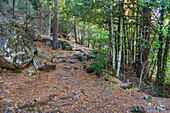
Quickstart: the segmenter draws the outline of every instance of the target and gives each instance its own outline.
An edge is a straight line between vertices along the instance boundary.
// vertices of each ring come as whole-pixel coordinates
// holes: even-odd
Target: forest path
[[[0,112],[2,112],[8,107],[15,108],[17,112],[25,112],[49,113],[81,112],[94,113],[116,113],[131,112],[130,108],[133,106],[143,106],[147,112],[151,112],[155,113],[159,112],[158,107],[162,108],[162,112],[170,112],[170,99],[165,98],[163,99],[154,97],[150,100],[143,99],[147,94],[137,92],[138,88],[127,89],[123,89],[119,86],[123,83],[116,78],[112,77],[111,80],[117,82],[117,84],[110,84],[110,82],[103,79],[106,75],[100,78],[96,77],[95,73],[88,74],[84,68],[83,68],[85,64],[90,65],[91,61],[85,61],[81,62],[77,59],[74,59],[75,62],[71,62],[73,54],[78,54],[80,49],[86,53],[89,53],[88,49],[82,46],[76,45],[72,42],[73,51],[67,51],[59,49],[54,51],[50,46],[47,46],[40,42],[35,42],[35,46],[39,48],[50,55],[56,55],[53,61],[56,65],[56,69],[53,71],[47,72],[35,70],[35,69],[31,63],[23,72],[18,74],[14,73],[10,70],[4,70],[0,72],[0,89],[1,87],[0,96]],[[24,71],[34,71],[36,75],[30,76]],[[65,59],[65,61],[61,60],[60,62],[57,58],[58,57]],[[165,105],[165,109],[169,109],[165,111],[164,108]]]

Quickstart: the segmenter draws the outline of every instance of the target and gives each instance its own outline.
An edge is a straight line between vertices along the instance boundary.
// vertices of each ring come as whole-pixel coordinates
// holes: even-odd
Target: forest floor
[[[149,94],[145,92],[138,92],[138,88],[124,89],[121,88],[122,81],[114,77],[111,78],[112,80],[117,82],[117,84],[109,84],[109,81],[105,81],[104,78],[106,75],[100,78],[95,75],[95,72],[90,74],[86,73],[86,71],[83,67],[85,62],[88,66],[91,62],[89,61],[81,62],[77,59],[77,63],[63,62],[57,62],[57,59],[54,59],[56,65],[56,69],[52,71],[48,72],[43,71],[39,71],[34,68],[32,62],[28,67],[23,70],[35,71],[37,73],[33,76],[30,76],[24,71],[18,74],[14,73],[10,70],[3,69],[0,73],[0,112],[3,112],[8,106],[16,110],[16,112],[35,113],[70,113],[74,112],[101,113],[131,113],[130,107],[135,106],[143,106],[146,110],[147,113],[151,112],[156,113],[160,112],[170,113],[170,98],[166,98],[152,97],[152,99],[147,100],[143,98]],[[34,42],[36,46],[40,48],[44,51],[50,55],[63,56],[68,60],[71,60],[68,56],[78,52],[79,51],[74,51],[75,48],[82,48],[87,54],[89,49],[82,46],[75,45],[73,51],[67,51],[59,49],[54,51],[50,46],[47,46],[40,42]],[[139,81],[139,78],[134,78],[134,82]],[[133,75],[133,70],[129,70]]]

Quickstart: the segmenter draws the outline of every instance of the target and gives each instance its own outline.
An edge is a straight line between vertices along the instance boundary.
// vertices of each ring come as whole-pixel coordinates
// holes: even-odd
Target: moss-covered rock
[[[91,66],[90,66],[86,68],[86,72],[89,73],[93,73],[94,71],[93,67]]]
[[[146,111],[146,109],[144,107],[140,106],[132,106],[130,109],[132,113],[145,113]]]
[[[35,68],[36,69],[42,71],[46,71],[47,72],[51,71],[55,69],[56,65],[51,63],[52,62],[45,61],[37,57],[34,57],[33,60],[33,64]]]
[[[111,77],[110,76],[106,76],[104,79],[106,80],[104,81],[110,81],[111,79]]]
[[[88,54],[87,55],[87,60],[86,58],[87,61],[91,59],[95,59],[95,55],[91,53],[90,53]]]
[[[69,51],[72,51],[73,50],[71,44],[68,42],[63,40],[59,40],[59,44],[61,48],[61,49]]]
[[[12,69],[18,68],[22,68],[26,66],[32,59],[36,50],[34,47],[34,46],[33,42],[25,32],[20,29],[14,27],[8,22],[4,16],[0,13],[0,67]]]

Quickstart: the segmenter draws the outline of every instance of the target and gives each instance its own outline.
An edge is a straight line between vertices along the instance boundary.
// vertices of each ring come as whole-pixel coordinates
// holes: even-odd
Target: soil
[[[166,113],[170,112],[170,105],[169,86],[165,86],[167,98],[151,97],[153,98],[149,100],[145,100],[144,97],[152,94],[152,88],[142,86],[142,90],[138,93],[138,88],[134,87],[130,89],[123,89],[119,86],[123,83],[122,82],[124,76],[121,72],[120,80],[114,77],[111,78],[111,81],[116,81],[118,84],[109,84],[109,81],[105,81],[104,78],[107,74],[100,78],[95,75],[95,72],[90,74],[83,68],[84,64],[88,65],[92,62],[90,61],[81,62],[77,59],[77,63],[61,62],[63,63],[57,62],[57,59],[53,59],[56,66],[56,70],[48,72],[43,71],[39,71],[34,68],[31,62],[22,72],[17,74],[10,70],[4,69],[0,72],[0,112],[4,112],[7,107],[13,108],[16,112],[27,113],[31,113],[35,112],[40,113],[71,113],[75,112],[77,113],[81,112],[94,113],[129,113],[131,112],[130,108],[133,106],[143,106],[146,110],[147,113],[151,112],[156,113],[161,112],[153,107],[161,105],[160,104],[164,105],[166,110],[160,111]],[[36,47],[40,48],[44,51],[50,55],[63,56],[67,57],[67,60],[71,59],[67,56],[73,54],[78,51],[67,51],[59,49],[54,51],[50,46],[47,46],[40,42],[34,42]],[[134,70],[128,66],[125,71],[128,72],[129,77],[131,83],[138,84],[139,79],[134,76]],[[27,70],[34,71],[37,73],[33,76],[29,76],[25,71]],[[88,53],[88,49],[82,46],[76,45],[72,45],[76,48],[79,47]],[[147,107],[146,103],[149,103],[150,101],[151,105]],[[107,88],[110,88],[110,90],[106,91]],[[70,68],[63,68],[68,67]]]

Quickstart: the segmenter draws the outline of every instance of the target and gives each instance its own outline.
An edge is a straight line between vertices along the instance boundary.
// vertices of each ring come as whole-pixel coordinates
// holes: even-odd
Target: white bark
[[[121,64],[121,60],[122,46],[122,41],[123,33],[122,35],[123,31],[123,15],[122,17],[123,11],[123,7],[121,7],[120,11],[121,9],[120,14],[121,12],[120,16],[121,14],[120,19],[120,43],[119,50],[118,61],[118,65],[117,70],[116,77],[119,77],[120,66]],[[119,2],[121,3],[124,1],[122,0]]]
[[[112,71],[114,76],[115,70],[115,45],[113,37],[114,32],[113,31],[113,20],[112,7],[112,0],[110,0],[110,12],[111,26],[111,40],[113,45],[112,46],[113,51],[112,49],[113,54],[112,52],[113,57],[112,55],[113,58],[112,61]]]

